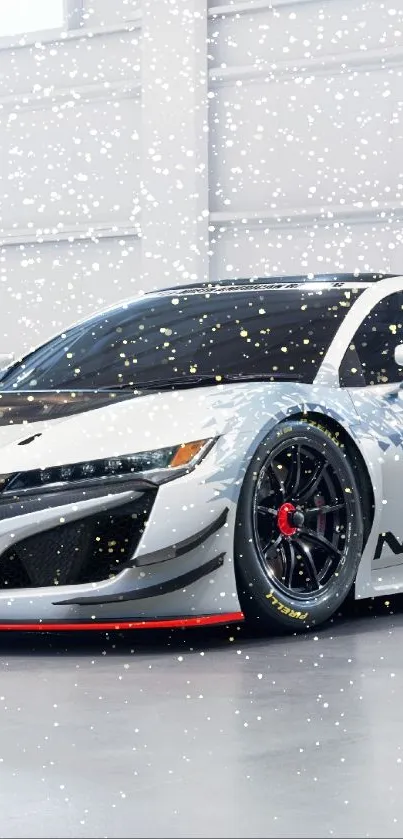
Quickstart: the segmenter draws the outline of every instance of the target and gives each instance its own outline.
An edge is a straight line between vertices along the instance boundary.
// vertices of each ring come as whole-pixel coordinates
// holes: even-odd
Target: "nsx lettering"
[[[378,538],[376,549],[374,557],[374,561],[380,559],[385,543],[395,555],[403,554],[403,545],[398,539],[392,532],[386,532],[380,534]]]

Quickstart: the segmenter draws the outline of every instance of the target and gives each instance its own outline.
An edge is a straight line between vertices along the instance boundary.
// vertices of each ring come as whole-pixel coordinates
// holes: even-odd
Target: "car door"
[[[347,387],[361,421],[379,442],[379,459],[382,469],[382,489],[380,527],[372,568],[384,568],[403,563],[403,369],[395,361],[395,348],[403,343],[403,291],[397,291],[382,298],[363,319],[356,331],[340,365],[339,375],[340,387]]]

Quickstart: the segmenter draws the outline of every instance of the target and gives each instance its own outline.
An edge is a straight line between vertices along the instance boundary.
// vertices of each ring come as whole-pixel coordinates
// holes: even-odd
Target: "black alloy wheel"
[[[251,613],[262,622],[279,627],[296,629],[321,623],[339,608],[352,587],[361,554],[363,541],[363,525],[361,507],[355,476],[344,449],[327,430],[309,422],[293,421],[279,426],[261,443],[246,473],[238,508],[235,547],[238,582],[243,608],[247,615]]]

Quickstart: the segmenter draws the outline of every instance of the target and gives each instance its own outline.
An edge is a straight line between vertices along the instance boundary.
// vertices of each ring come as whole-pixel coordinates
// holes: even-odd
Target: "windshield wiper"
[[[112,385],[100,387],[96,390],[101,391],[128,390],[134,391],[145,390],[155,390],[198,387],[199,386],[207,386],[248,381],[253,382],[300,381],[302,377],[298,374],[271,374],[267,373],[251,374],[242,374],[220,373],[218,374],[202,374],[186,375],[164,379],[148,380],[130,383],[119,383]]]

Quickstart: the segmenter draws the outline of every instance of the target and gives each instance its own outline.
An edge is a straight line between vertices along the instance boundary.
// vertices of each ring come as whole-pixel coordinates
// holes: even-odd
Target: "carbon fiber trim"
[[[130,601],[137,601],[167,594],[183,589],[216,570],[223,565],[225,553],[221,553],[220,555],[211,560],[199,567],[179,576],[160,584],[156,584],[140,589],[130,590],[121,594],[101,595],[78,597],[61,601],[54,601],[52,605],[62,606],[67,605],[92,605],[99,604],[118,603]]]
[[[199,546],[218,531],[226,522],[229,510],[226,507],[221,514],[209,525],[204,528],[194,535],[188,538],[166,548],[134,558],[129,564],[138,567],[148,566],[153,564],[167,561],[178,557],[189,552]]]

